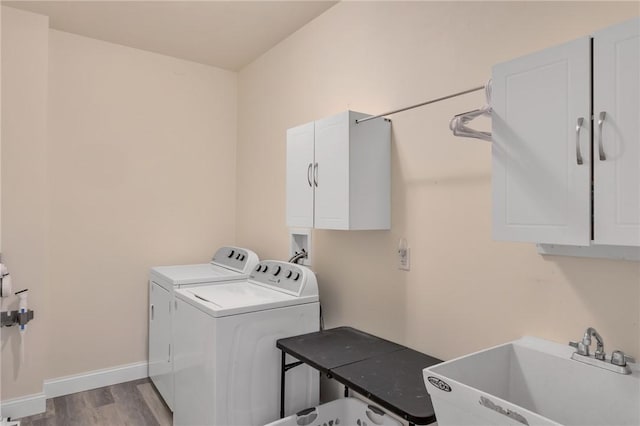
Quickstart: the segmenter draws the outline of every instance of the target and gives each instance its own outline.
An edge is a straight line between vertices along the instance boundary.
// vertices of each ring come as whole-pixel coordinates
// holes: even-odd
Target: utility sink
[[[640,425],[640,369],[637,364],[630,364],[631,374],[621,374],[573,360],[571,356],[575,348],[533,337],[524,337],[518,340],[423,369],[425,385],[431,397],[439,426],[494,425],[596,425],[601,426]]]

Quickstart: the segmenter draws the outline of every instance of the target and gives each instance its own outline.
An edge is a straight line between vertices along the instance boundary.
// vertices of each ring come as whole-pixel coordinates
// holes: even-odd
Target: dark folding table
[[[304,363],[309,365],[344,385],[346,397],[350,388],[397,415],[408,421],[410,425],[426,425],[436,421],[432,404],[423,381],[422,370],[427,367],[442,362],[441,360],[350,327],[336,328],[277,340],[276,346],[282,351],[281,366],[281,384],[280,417],[284,417],[284,409],[285,375],[288,370]],[[285,355],[290,355],[300,361],[287,364]]]

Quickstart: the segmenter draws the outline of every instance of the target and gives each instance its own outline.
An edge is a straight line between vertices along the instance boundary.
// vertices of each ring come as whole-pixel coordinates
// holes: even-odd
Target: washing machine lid
[[[221,317],[278,308],[307,303],[318,302],[318,297],[298,297],[287,294],[245,281],[231,283],[193,287],[176,290],[176,297],[215,317]]]
[[[150,274],[152,280],[166,282],[174,286],[204,283],[213,283],[225,281],[240,280],[245,279],[248,275],[210,263],[205,264],[182,265],[168,266],[161,266],[152,268]]]

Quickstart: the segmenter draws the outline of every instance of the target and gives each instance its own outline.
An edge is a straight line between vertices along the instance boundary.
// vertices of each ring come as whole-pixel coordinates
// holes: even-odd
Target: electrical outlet
[[[408,271],[410,270],[410,248],[405,248],[407,249],[402,249],[398,251],[398,269]]]

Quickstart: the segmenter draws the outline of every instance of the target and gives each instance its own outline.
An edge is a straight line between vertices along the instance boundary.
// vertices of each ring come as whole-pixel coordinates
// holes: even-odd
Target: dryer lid
[[[176,286],[190,284],[226,281],[235,280],[240,280],[246,278],[248,274],[244,274],[210,263],[205,264],[181,265],[155,267],[151,269],[151,273],[152,279],[167,281]]]
[[[230,246],[223,246],[217,250],[210,263],[206,264],[179,265],[169,266],[160,266],[152,268],[150,272],[151,279],[156,281],[164,287],[197,284],[203,284],[242,279],[246,278],[251,271],[259,261],[257,254],[250,250],[245,248]]]

